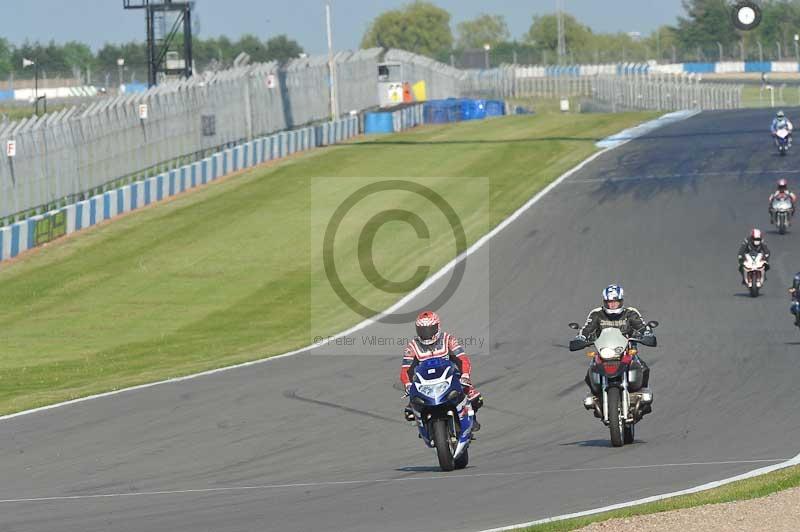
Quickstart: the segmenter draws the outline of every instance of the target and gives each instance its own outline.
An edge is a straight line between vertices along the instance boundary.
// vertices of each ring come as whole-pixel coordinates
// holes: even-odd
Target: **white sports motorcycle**
[[[786,155],[791,145],[790,136],[790,131],[786,127],[778,129],[775,133],[776,143],[779,150],[780,155]]]
[[[777,197],[773,200],[771,205],[774,216],[774,222],[777,227],[780,234],[784,234],[790,223],[792,209],[793,207],[791,199],[787,196],[780,197]]]
[[[751,252],[744,255],[743,270],[743,276],[744,284],[748,287],[751,297],[757,297],[765,279],[766,263],[766,259],[762,253]]]

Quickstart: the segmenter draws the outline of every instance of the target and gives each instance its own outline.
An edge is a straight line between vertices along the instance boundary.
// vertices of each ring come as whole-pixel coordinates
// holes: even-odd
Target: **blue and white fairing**
[[[416,366],[411,388],[409,390],[410,403],[416,413],[419,432],[421,437],[430,448],[435,446],[428,431],[426,421],[434,417],[448,417],[448,411],[455,414],[455,428],[458,435],[458,444],[453,454],[457,458],[469,444],[473,425],[474,413],[460,382],[460,375],[456,366],[446,358],[432,358],[421,362]]]

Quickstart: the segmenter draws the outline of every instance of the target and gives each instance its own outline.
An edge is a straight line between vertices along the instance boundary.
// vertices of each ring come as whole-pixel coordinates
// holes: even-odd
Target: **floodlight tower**
[[[190,1],[156,0],[123,0],[123,9],[144,9],[146,15],[148,82],[150,86],[156,86],[159,72],[169,75],[182,75],[187,78],[192,75],[192,43],[191,12],[194,2]],[[165,59],[170,47],[176,39],[181,25],[183,26],[183,62],[178,61],[173,64]],[[168,13],[178,14],[169,32],[158,22],[163,23]]]

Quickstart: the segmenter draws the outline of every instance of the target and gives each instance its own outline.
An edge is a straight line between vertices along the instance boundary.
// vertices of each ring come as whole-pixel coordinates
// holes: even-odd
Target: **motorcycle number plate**
[[[432,374],[436,373],[436,369],[432,368],[427,370],[427,374]]]

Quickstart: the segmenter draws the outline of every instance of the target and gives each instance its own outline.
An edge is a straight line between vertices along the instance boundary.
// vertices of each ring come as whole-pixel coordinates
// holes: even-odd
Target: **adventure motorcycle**
[[[569,351],[575,351],[595,345],[593,349],[586,354],[593,359],[591,376],[602,392],[600,402],[588,397],[584,406],[594,412],[610,430],[610,438],[613,446],[618,447],[633,443],[635,436],[635,424],[641,420],[645,413],[645,406],[650,405],[653,399],[652,392],[644,387],[632,392],[631,383],[641,382],[641,368],[637,366],[630,366],[638,352],[637,343],[654,348],[657,344],[656,337],[650,334],[629,338],[625,337],[619,329],[611,327],[603,330],[594,341],[577,339],[570,340]],[[657,327],[659,322],[652,321],[647,324],[650,329]],[[568,325],[575,330],[581,328],[576,322]]]
[[[743,280],[749,291],[751,297],[757,297],[765,279],[766,261],[762,253],[752,252],[745,254],[743,265]]]
[[[444,358],[432,358],[423,361],[416,366],[412,384],[409,389],[410,405],[415,415],[420,437],[429,448],[435,448],[441,469],[445,471],[465,468],[469,462],[468,450],[471,439],[474,420],[474,413],[460,382],[460,375],[456,365]]]
[[[774,216],[774,222],[780,234],[784,234],[790,222],[793,206],[792,201],[788,196],[785,195],[774,198],[771,205]]]

